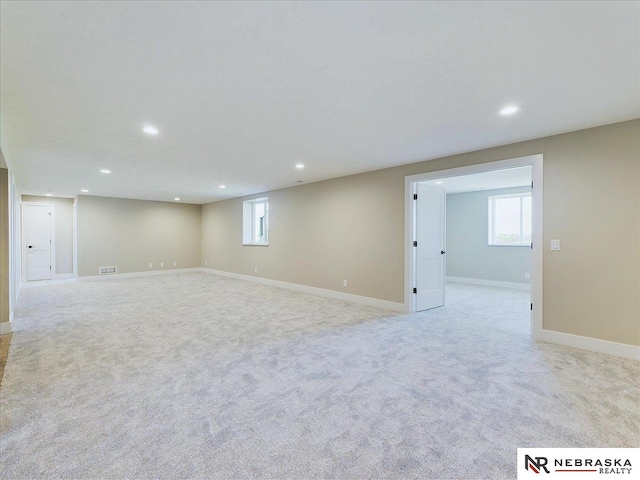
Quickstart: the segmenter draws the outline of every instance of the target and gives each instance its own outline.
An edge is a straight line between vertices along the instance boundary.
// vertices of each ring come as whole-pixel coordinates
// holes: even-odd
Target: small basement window
[[[243,204],[243,245],[268,245],[268,197],[244,201]]]
[[[494,196],[488,196],[489,221],[488,224],[488,244],[500,246],[530,246],[532,235],[531,227],[532,221],[532,198],[530,193],[517,194]]]

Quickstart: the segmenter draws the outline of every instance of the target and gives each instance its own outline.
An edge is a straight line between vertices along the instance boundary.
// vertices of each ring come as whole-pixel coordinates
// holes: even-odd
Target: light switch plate
[[[560,240],[551,240],[551,250],[554,251],[559,251],[560,249]]]

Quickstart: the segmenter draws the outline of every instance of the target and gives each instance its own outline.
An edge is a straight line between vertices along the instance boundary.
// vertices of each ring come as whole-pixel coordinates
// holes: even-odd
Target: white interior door
[[[24,205],[24,242],[26,255],[27,281],[42,280],[47,280],[51,279],[51,247],[52,207],[48,206]]]
[[[422,183],[417,183],[416,226],[416,293],[416,311],[426,310],[444,305],[445,267],[445,227],[446,217],[445,213],[446,205],[445,188],[432,186]]]

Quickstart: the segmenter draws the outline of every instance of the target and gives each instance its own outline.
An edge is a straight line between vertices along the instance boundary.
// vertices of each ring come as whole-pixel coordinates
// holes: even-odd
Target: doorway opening
[[[525,318],[521,328],[528,330],[535,339],[542,339],[542,155],[525,157],[433,172],[406,177],[406,213],[405,286],[405,308],[410,312],[422,311],[447,305],[459,299],[467,303],[480,293],[504,295],[520,303],[520,314],[527,315],[524,309],[528,306],[528,326]]]

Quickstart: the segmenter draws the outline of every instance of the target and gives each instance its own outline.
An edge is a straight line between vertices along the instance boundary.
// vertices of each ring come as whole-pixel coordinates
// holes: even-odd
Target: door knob
[[[29,250],[30,249],[34,247],[31,245],[28,246]]]
[[[443,250],[441,250],[441,254],[445,254],[446,252]]]

